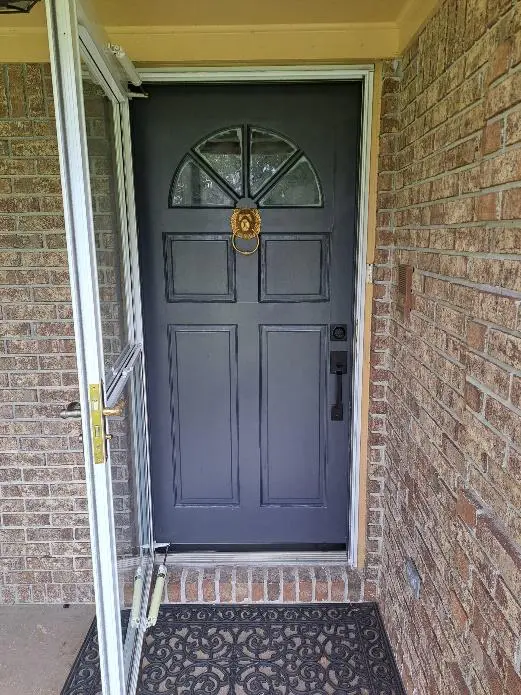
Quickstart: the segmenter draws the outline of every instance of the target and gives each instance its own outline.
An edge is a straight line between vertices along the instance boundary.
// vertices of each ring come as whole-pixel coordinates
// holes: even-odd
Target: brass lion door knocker
[[[259,210],[255,208],[236,208],[233,212],[231,218],[232,240],[232,246],[236,252],[246,256],[254,254],[258,250],[260,242],[261,224],[261,218]],[[254,248],[245,248],[241,245],[237,245],[237,239],[249,241],[255,239]]]

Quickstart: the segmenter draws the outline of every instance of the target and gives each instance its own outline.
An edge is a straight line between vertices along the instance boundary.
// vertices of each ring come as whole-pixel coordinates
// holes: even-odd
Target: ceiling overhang
[[[235,25],[129,26],[106,26],[105,30],[111,41],[123,46],[127,54],[138,64],[169,64],[202,65],[322,62],[336,63],[377,60],[399,56],[438,4],[440,0],[407,0],[396,21],[356,23],[315,23]],[[43,62],[49,59],[47,36],[43,21],[29,26],[20,21],[9,23],[8,16],[0,18],[0,62]]]

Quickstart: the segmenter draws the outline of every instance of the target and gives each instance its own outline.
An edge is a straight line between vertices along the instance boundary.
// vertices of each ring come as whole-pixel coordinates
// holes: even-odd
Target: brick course
[[[77,399],[77,380],[57,148],[49,67],[40,65],[0,65],[0,452],[0,553],[1,557],[0,602],[72,602],[93,600],[90,569],[90,549],[85,501],[84,470],[77,425],[59,420],[58,413],[67,402]]]
[[[164,601],[172,603],[300,603],[340,602],[351,601],[356,602],[362,600],[360,579],[357,572],[349,571],[345,565],[311,566],[277,566],[273,567],[251,566],[179,566],[173,558],[169,568],[165,590]]]
[[[373,341],[373,394],[377,388],[386,474],[384,536],[381,595],[384,614],[409,694],[521,694],[521,435],[520,379],[521,369],[521,239],[519,232],[521,213],[521,2],[506,0],[445,0],[400,61],[385,67],[380,161],[375,316],[379,318]],[[397,303],[397,264],[414,266],[414,309],[405,321]],[[419,602],[414,599],[405,579],[405,558],[412,557],[424,581]]]

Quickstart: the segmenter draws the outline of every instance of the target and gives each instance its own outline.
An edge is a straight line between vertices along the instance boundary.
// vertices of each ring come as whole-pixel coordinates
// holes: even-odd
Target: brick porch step
[[[362,601],[360,577],[349,575],[345,566],[319,567],[296,566],[262,567],[257,566],[243,567],[178,567],[169,568],[168,580],[165,589],[165,603],[188,603],[192,602],[205,603],[296,603]]]
[[[265,566],[256,565],[244,566],[196,566],[173,564],[169,561],[167,580],[165,586],[164,603],[200,603],[204,604],[223,603],[238,603],[242,604],[271,603],[359,602],[367,599],[363,592],[362,572],[349,568],[345,565],[315,566],[303,565]],[[130,606],[132,599],[132,578],[128,573],[124,583],[124,601],[126,606]]]

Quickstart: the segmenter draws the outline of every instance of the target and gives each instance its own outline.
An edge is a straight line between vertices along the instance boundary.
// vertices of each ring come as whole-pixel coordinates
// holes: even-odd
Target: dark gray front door
[[[158,86],[148,88],[149,100],[133,102],[133,133],[140,236],[150,427],[155,540],[200,547],[327,547],[347,543],[351,352],[353,316],[356,198],[362,88],[357,83],[341,84]],[[262,225],[258,252],[246,256],[233,251],[230,218],[235,207],[259,207]],[[339,376],[330,373],[332,350],[348,354],[347,374]],[[331,412],[343,386],[343,413]],[[254,247],[254,240],[238,240],[247,251]]]

